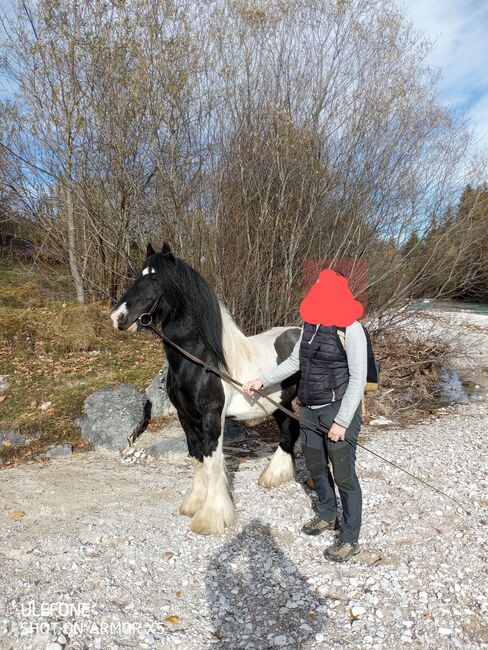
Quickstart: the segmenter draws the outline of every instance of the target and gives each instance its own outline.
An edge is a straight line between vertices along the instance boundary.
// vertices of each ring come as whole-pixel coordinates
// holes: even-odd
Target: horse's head
[[[137,320],[141,315],[149,312],[158,299],[164,300],[164,288],[158,275],[156,266],[161,267],[161,261],[155,258],[161,256],[170,264],[175,264],[175,259],[168,244],[164,243],[161,253],[156,253],[151,244],[147,244],[147,254],[143,269],[136,277],[132,285],[120,299],[110,314],[114,328],[131,332],[138,331]]]

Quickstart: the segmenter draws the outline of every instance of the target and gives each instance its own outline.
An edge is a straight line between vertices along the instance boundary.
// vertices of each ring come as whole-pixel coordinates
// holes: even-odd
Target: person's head
[[[303,300],[300,306],[300,315],[304,321],[313,324],[321,324],[327,326],[334,325],[340,327],[346,327],[362,316],[364,309],[362,304],[354,298],[347,279],[344,275],[327,268],[321,272],[317,280]]]

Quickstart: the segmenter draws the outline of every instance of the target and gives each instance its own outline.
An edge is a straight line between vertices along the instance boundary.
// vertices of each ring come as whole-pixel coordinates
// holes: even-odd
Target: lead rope
[[[150,311],[142,315],[137,319],[142,327],[149,329],[160,338],[177,350],[184,356],[204,368],[207,372],[211,372],[230,383],[242,387],[243,383],[230,376],[229,374],[212,365],[205,362],[182,348],[161,331],[152,324],[152,313],[155,306],[154,304]],[[359,442],[353,443],[349,440],[344,440],[354,449],[356,445],[426,486],[432,490],[450,500],[463,510],[469,517],[472,513],[466,509],[462,504],[453,497],[390,460],[377,453]],[[328,435],[328,430],[320,424],[312,423],[283,406],[262,392],[260,388],[252,390],[262,397],[267,400],[277,408],[299,422],[303,423],[310,427],[314,427],[323,433]]]

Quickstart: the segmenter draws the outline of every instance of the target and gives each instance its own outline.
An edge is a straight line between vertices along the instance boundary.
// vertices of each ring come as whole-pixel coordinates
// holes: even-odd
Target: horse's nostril
[[[116,329],[122,329],[127,322],[128,310],[125,301],[124,303],[117,308],[117,309],[112,312],[111,317],[113,324]]]

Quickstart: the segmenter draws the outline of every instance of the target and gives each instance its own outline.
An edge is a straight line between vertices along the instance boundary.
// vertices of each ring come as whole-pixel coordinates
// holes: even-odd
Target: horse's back
[[[296,326],[281,326],[272,328],[258,334],[248,337],[248,341],[259,351],[265,349],[267,350],[274,349],[277,357],[277,363],[280,363],[290,355],[301,333],[301,328]]]
[[[240,381],[246,381],[270,371],[290,355],[296,342],[300,336],[301,328],[294,326],[288,327],[274,327],[266,331],[246,338],[254,351],[253,358],[245,360],[240,369]],[[234,418],[251,420],[275,412],[275,407],[265,399],[258,402],[239,391],[229,387],[230,399],[227,415]],[[276,401],[282,401],[282,390],[279,384],[273,392],[269,393],[270,397]]]

